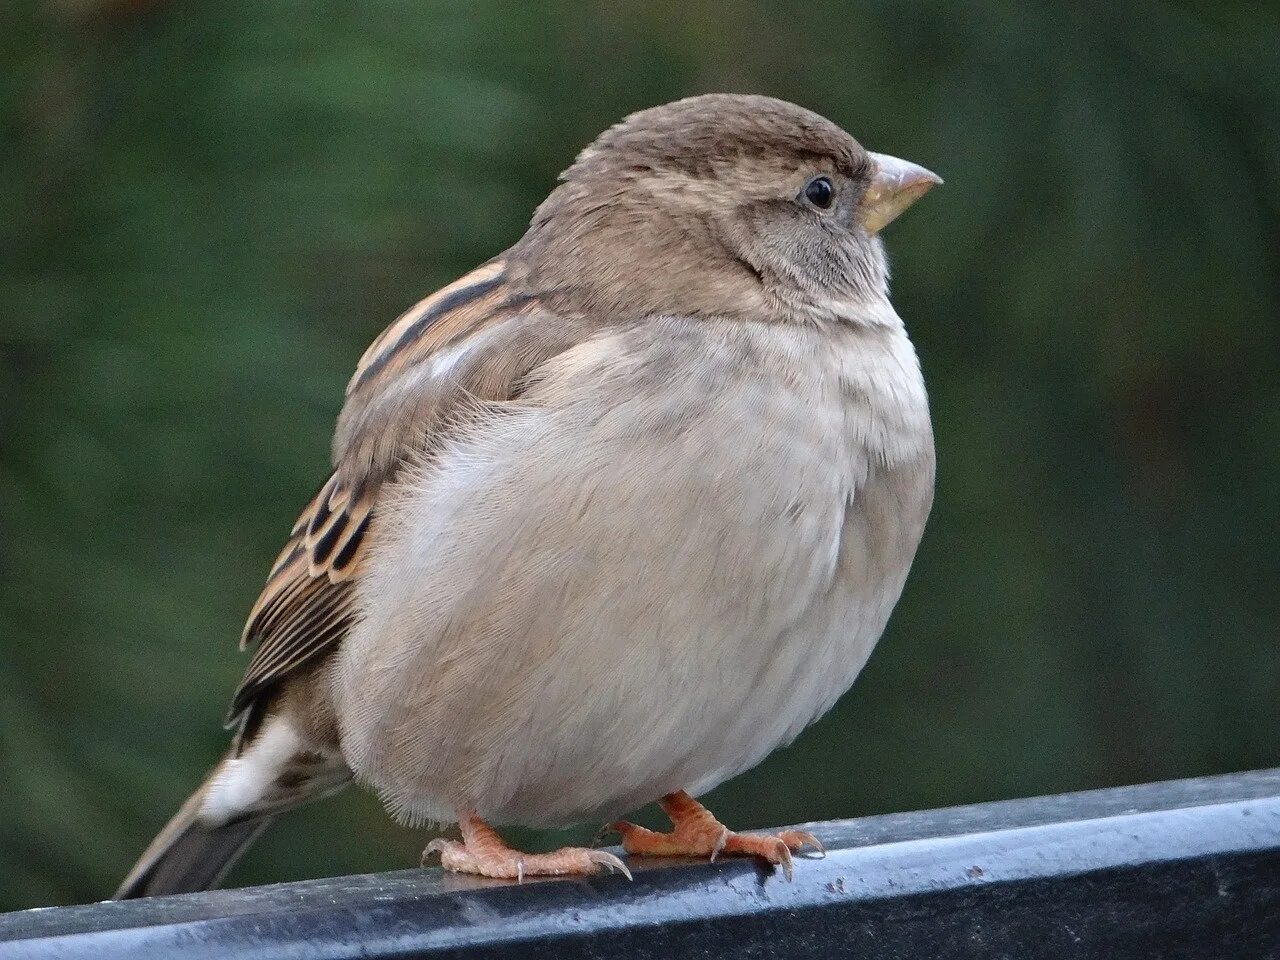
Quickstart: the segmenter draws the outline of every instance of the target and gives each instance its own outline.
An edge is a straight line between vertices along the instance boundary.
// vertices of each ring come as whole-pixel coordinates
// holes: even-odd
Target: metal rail
[[[971,957],[1048,958],[1280,958],[1280,769],[1107,790],[807,825],[828,846],[825,859],[798,858],[793,883],[748,861],[633,863],[635,882],[619,878],[528,881],[521,885],[453,876],[434,869],[337,878],[148,900],[41,909],[0,915],[0,958],[256,958],[450,957],[457,958],[855,958],[859,960]]]

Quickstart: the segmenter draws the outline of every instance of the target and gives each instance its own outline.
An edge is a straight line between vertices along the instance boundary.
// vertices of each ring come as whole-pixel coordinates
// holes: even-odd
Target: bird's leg
[[[671,832],[661,833],[624,821],[613,823],[611,829],[621,836],[623,846],[628,854],[656,856],[709,856],[712,861],[719,855],[737,855],[756,856],[781,867],[788,880],[792,874],[792,853],[806,846],[812,847],[818,852],[825,851],[821,843],[811,833],[786,829],[776,834],[740,834],[731,831],[717,820],[709,811],[683,790],[663,797],[659,804],[674,826]]]
[[[629,869],[613,854],[600,850],[581,848],[563,848],[549,853],[535,854],[524,853],[507,846],[492,827],[473,812],[459,813],[459,825],[463,838],[461,842],[438,838],[431,841],[423,852],[423,862],[433,853],[440,853],[442,867],[450,871],[473,874],[494,878],[523,880],[526,876],[590,875],[600,871],[617,872],[631,878]]]

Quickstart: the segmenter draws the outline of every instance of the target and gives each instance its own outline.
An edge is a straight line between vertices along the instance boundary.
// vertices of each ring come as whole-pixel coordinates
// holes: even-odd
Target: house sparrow
[[[867,151],[832,122],[791,104],[759,96],[704,95],[636,113],[607,131],[578,156],[514,247],[409,309],[370,345],[350,381],[332,445],[334,470],[296,523],[248,619],[241,645],[255,649],[229,714],[237,730],[231,750],[145,853],[115,896],[122,898],[211,887],[274,815],[356,780],[376,791],[401,822],[459,823],[462,839],[431,841],[446,869],[495,877],[628,871],[611,852],[580,847],[529,855],[508,847],[489,824],[553,826],[613,818],[658,798],[674,827],[666,834],[615,821],[625,852],[658,855],[752,854],[791,871],[792,852],[817,840],[802,832],[734,834],[693,798],[761,761],[829,709],[862,669],[901,591],[932,502],[935,449],[918,357],[887,295],[887,267],[878,231],[940,180],[921,166]]]

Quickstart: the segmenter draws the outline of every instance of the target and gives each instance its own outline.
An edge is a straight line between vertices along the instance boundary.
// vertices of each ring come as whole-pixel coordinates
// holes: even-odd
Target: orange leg
[[[631,879],[630,870],[615,856],[605,851],[582,848],[566,848],[543,854],[528,854],[510,848],[487,823],[473,813],[464,813],[459,815],[459,825],[463,838],[461,842],[440,838],[430,841],[423,854],[423,862],[433,853],[440,853],[443,868],[455,872],[475,874],[493,878],[522,880],[528,876],[591,875],[602,870],[620,873]]]
[[[824,852],[823,846],[812,834],[802,831],[784,830],[775,835],[734,833],[722,824],[704,807],[685,792],[681,791],[663,796],[660,806],[672,822],[673,830],[667,833],[659,833],[625,821],[612,824],[611,829],[621,836],[623,846],[628,854],[658,856],[708,856],[714,861],[720,854],[756,856],[781,867],[788,880],[792,877],[792,853],[810,845],[818,852]]]

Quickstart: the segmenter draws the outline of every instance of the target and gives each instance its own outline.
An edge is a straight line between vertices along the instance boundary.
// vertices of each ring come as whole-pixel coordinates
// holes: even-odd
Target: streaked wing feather
[[[345,634],[354,615],[354,590],[371,535],[376,535],[377,493],[407,459],[424,450],[465,398],[496,401],[513,398],[526,374],[544,360],[579,341],[590,327],[583,318],[548,317],[529,296],[513,294],[501,261],[491,261],[415,305],[378,336],[362,357],[349,384],[334,440],[334,471],[297,520],[247,620],[240,646],[255,649],[229,710],[228,725],[234,723],[288,674],[332,650]]]
[[[449,339],[449,328],[458,329],[467,307],[483,296],[499,288],[503,280],[503,262],[496,260],[485,264],[422,300],[403,314],[370,344],[358,363],[346,391],[348,398],[375,380],[394,376],[396,371],[413,362],[414,358],[431,352]]]

